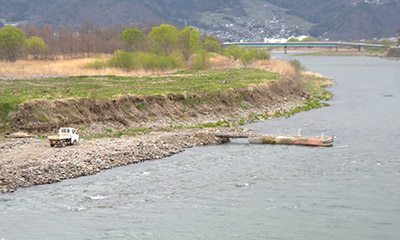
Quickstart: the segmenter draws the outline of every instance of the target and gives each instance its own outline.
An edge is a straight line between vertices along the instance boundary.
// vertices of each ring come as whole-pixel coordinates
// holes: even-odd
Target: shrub
[[[241,54],[239,58],[239,59],[244,66],[245,68],[256,60],[269,60],[270,58],[270,54],[267,52],[263,50],[257,50],[253,48],[246,49],[248,50],[242,49],[244,50],[240,52]]]
[[[276,118],[277,118],[283,115],[280,111],[276,111],[273,116]]]
[[[108,65],[105,62],[97,60],[98,61],[95,61],[91,63],[86,64],[86,66],[84,67],[91,69],[102,69],[106,67]]]
[[[130,53],[125,51],[116,51],[113,58],[107,63],[112,67],[121,68],[128,71],[131,70],[136,69],[138,64],[136,61],[134,53]]]
[[[209,54],[204,50],[199,50],[194,57],[191,65],[191,69],[198,70],[205,70],[209,68],[210,66],[210,62],[209,58],[210,58]]]
[[[298,70],[300,71],[305,70],[305,67],[302,65],[301,65],[300,61],[295,59],[296,60],[293,60],[289,61],[290,64]]]
[[[179,67],[183,67],[186,66],[186,62],[187,63],[185,58],[183,54],[180,50],[175,50],[170,56],[174,58],[176,62]]]
[[[264,50],[257,50],[257,54],[256,58],[259,60],[270,60],[270,53]]]
[[[153,53],[147,53],[139,52],[131,53],[124,51],[118,51],[114,56],[107,64],[112,67],[121,68],[129,71],[134,69],[157,70],[175,69],[181,67],[182,67],[182,61],[176,56],[159,56]]]

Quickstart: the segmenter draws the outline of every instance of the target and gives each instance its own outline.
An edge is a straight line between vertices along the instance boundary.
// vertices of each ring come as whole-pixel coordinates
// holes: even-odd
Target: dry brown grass
[[[85,67],[88,63],[92,63],[95,61],[106,61],[110,59],[110,57],[104,57],[103,59],[85,58],[80,59],[48,61],[44,60],[19,60],[13,63],[9,62],[1,62],[0,67],[0,79],[17,79],[38,78],[42,78],[60,76],[83,76],[104,75],[127,76],[144,76],[152,74],[162,74],[176,71],[177,70],[161,71],[149,71],[143,70],[127,71],[115,68],[91,69]],[[258,61],[251,66],[252,67],[262,69],[273,72],[279,73],[286,76],[295,76],[296,72],[295,68],[290,63],[273,60],[265,60],[263,61]],[[231,58],[221,55],[213,54],[210,60],[211,69],[237,69],[242,67],[239,61],[235,61]]]
[[[221,55],[217,54],[213,54],[210,60],[211,69],[215,70],[220,69],[222,69],[241,68],[241,64],[237,61],[234,61],[233,59],[226,56]]]
[[[140,70],[128,72],[120,69],[115,68],[93,69],[85,68],[86,65],[95,61],[99,61],[99,59],[87,58],[82,59],[64,60],[49,61],[43,60],[19,60],[13,63],[9,62],[1,62],[0,67],[0,78],[27,78],[63,76],[81,76],[104,75],[127,76],[141,76],[151,74],[165,73],[169,71],[150,71]],[[102,59],[105,61],[108,59]]]
[[[266,70],[272,72],[278,73],[289,77],[293,77],[297,76],[297,72],[294,66],[288,62],[275,60],[259,60],[249,66],[252,68],[256,68]],[[234,69],[241,68],[244,66],[237,60],[232,60],[234,59],[222,55],[214,54],[210,60],[211,65],[211,69]]]
[[[268,71],[277,73],[290,77],[294,77],[297,75],[296,68],[291,64],[287,62],[274,60],[261,60],[263,61],[258,61],[251,66],[259,69],[263,69]]]
[[[303,74],[307,76],[319,78],[326,78],[324,75],[310,71],[304,71]]]
[[[41,60],[19,60],[13,63],[11,62],[1,62],[0,67],[0,79],[14,79],[41,78],[61,76],[83,76],[104,75],[127,76],[143,76],[151,74],[162,74],[176,71],[177,70],[149,71],[143,70],[127,71],[115,68],[92,69],[84,67],[88,64],[97,61],[106,61],[110,59],[110,56],[102,59],[86,58],[67,60],[62,59],[53,61]],[[225,56],[219,55],[213,55],[210,60],[211,65],[211,69],[218,69],[241,68],[240,64]]]

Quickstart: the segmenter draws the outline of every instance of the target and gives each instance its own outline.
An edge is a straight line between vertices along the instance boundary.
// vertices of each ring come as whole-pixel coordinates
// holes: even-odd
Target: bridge
[[[350,47],[357,48],[360,52],[362,47],[365,48],[369,47],[378,48],[388,48],[388,45],[376,44],[359,43],[341,42],[293,42],[279,43],[257,42],[226,42],[221,44],[222,47],[228,47],[231,45],[235,45],[239,47],[243,47],[250,48],[248,47],[257,48],[272,48],[270,47],[279,48],[283,48],[286,55],[288,47],[295,48],[305,47],[312,48],[336,48],[336,51],[338,51],[340,47]]]

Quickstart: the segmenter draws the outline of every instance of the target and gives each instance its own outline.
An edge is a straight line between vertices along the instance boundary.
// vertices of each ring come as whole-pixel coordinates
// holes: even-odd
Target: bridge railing
[[[221,46],[228,46],[232,45],[250,47],[282,47],[286,46],[291,47],[327,47],[346,46],[350,46],[359,47],[357,46],[366,47],[373,47],[384,48],[388,47],[387,45],[379,44],[356,43],[346,42],[292,42],[280,43],[258,42],[226,42],[221,44]]]
[[[292,47],[296,48],[297,47],[305,47],[312,48],[316,47],[320,48],[325,47],[330,48],[335,47],[337,52],[340,46],[341,47],[356,47],[360,51],[362,47],[364,48],[368,47],[381,48],[388,48],[389,46],[381,44],[356,43],[346,42],[293,42],[279,43],[257,42],[226,42],[221,44],[222,47],[227,47],[231,45],[235,45],[239,47],[251,47],[255,48],[260,47],[258,48],[265,47],[283,47],[285,51],[286,54],[287,52],[287,48]]]

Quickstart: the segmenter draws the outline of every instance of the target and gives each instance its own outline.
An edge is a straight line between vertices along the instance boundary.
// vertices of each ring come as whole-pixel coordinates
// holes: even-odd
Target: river
[[[334,147],[325,148],[273,145],[248,145],[245,140],[236,140],[221,146],[196,147],[185,152],[162,160],[152,161],[105,171],[93,176],[83,177],[54,184],[38,186],[18,190],[14,193],[0,195],[0,239],[152,239],[316,239],[400,239],[400,62],[370,57],[297,57],[306,68],[334,79],[337,85],[330,89],[335,95],[327,108],[300,113],[288,119],[280,118],[248,125],[255,132],[293,134],[301,127],[303,135],[333,135],[337,136]],[[276,54],[275,58],[295,58]]]

